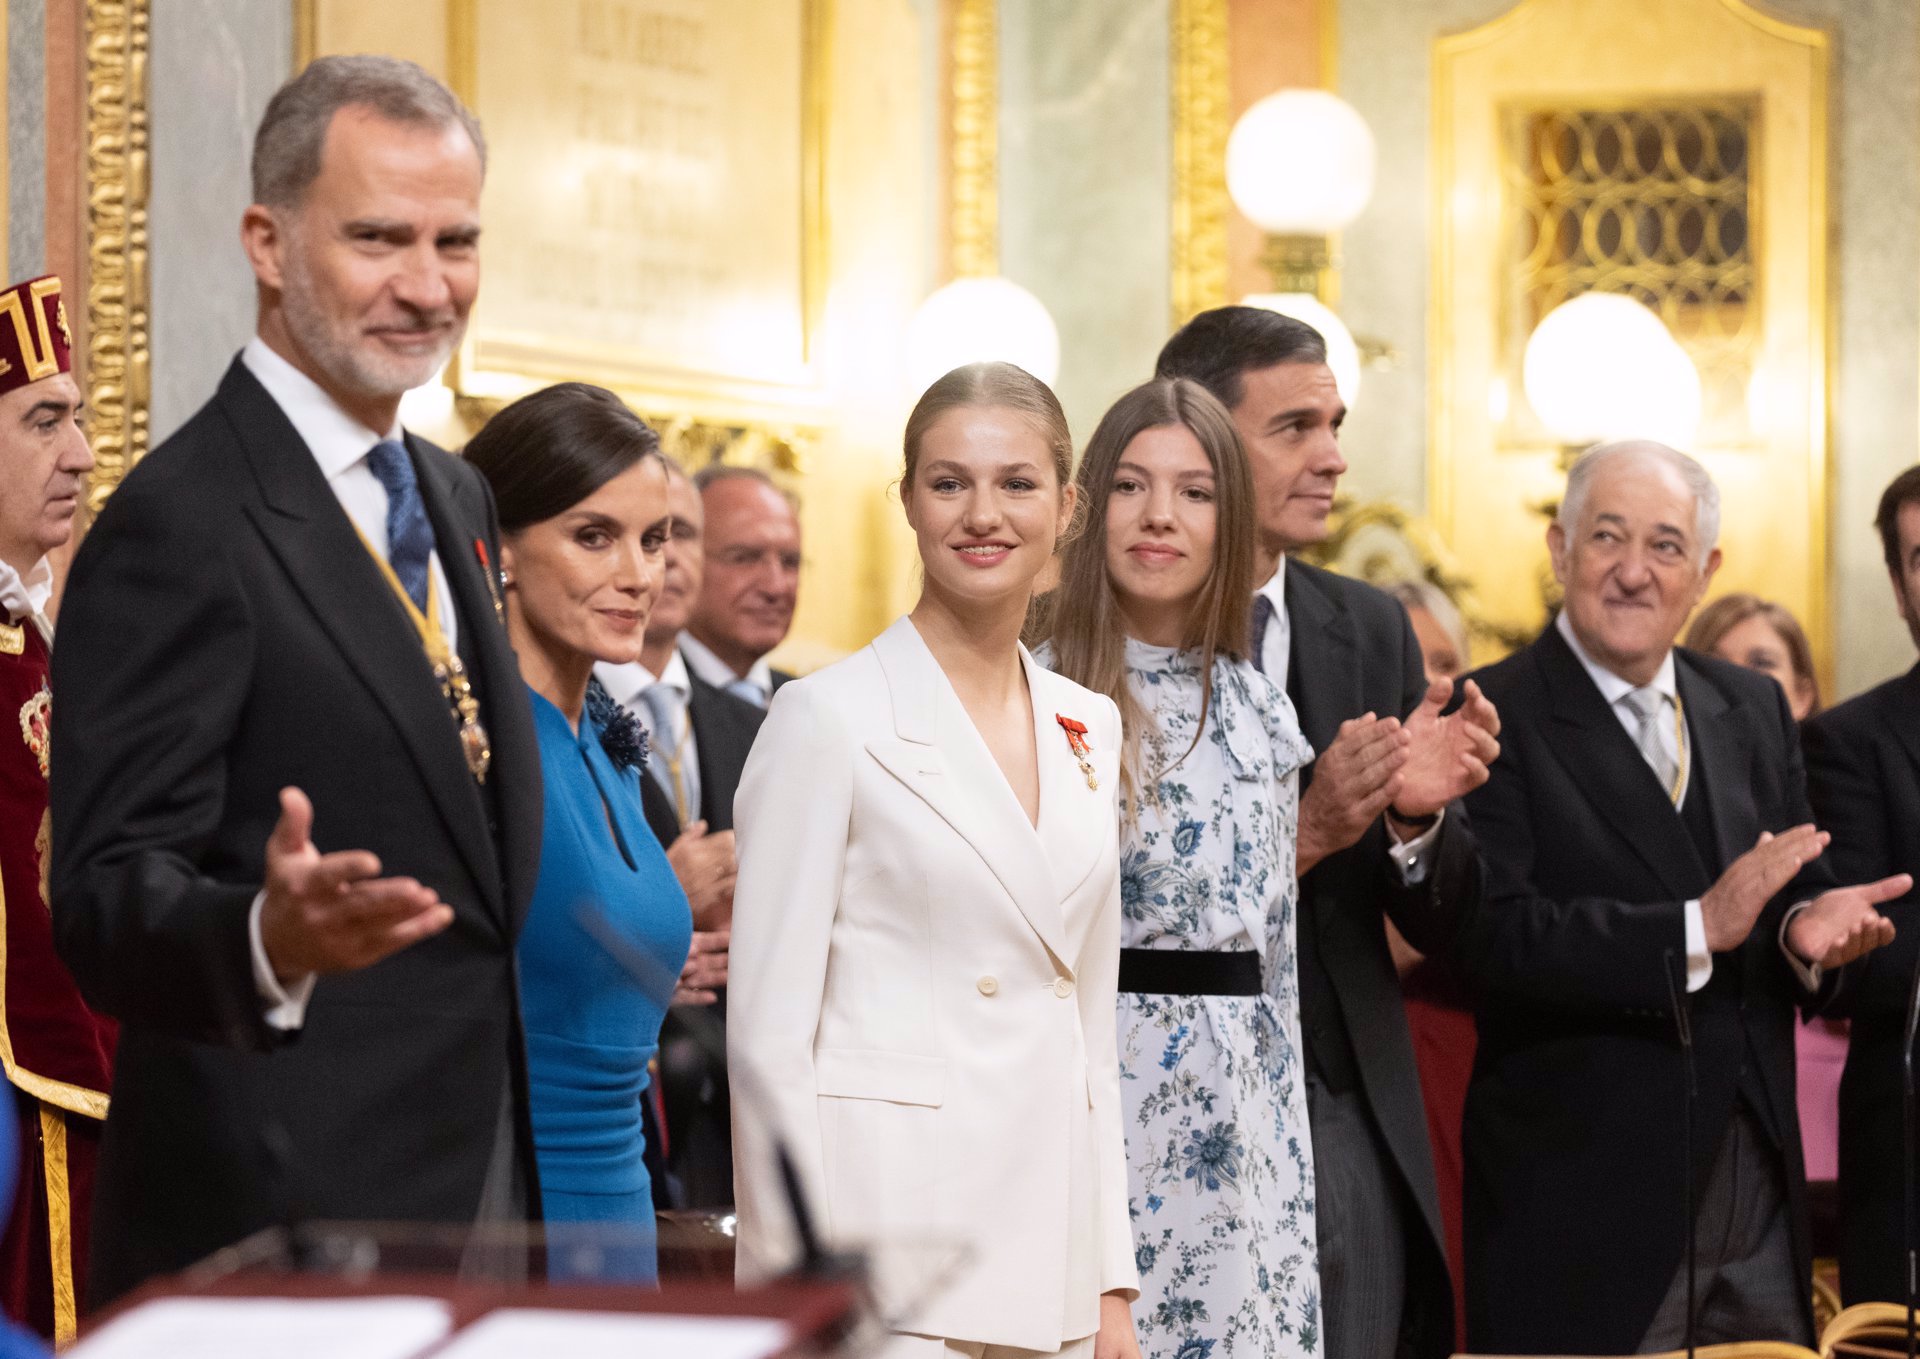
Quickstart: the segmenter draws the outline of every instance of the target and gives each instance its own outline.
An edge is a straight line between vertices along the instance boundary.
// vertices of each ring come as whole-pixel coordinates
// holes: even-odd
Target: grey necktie
[[[692,807],[682,749],[684,739],[685,701],[677,689],[663,682],[656,682],[645,690],[643,696],[652,720],[652,730],[649,734],[650,746],[658,758],[649,761],[650,769],[672,802],[676,812],[683,824],[691,819]]]
[[[1647,685],[1624,694],[1619,701],[1630,709],[1637,719],[1636,743],[1641,753],[1667,792],[1670,801],[1678,802],[1678,766],[1663,737],[1665,724],[1669,719],[1667,695]]]
[[[768,697],[758,684],[749,679],[739,678],[728,683],[725,687],[725,691],[750,703],[755,706],[764,709],[768,707]]]

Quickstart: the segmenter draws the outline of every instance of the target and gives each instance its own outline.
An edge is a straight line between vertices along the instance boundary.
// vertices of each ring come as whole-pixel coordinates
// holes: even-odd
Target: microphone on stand
[[[1916,1030],[1920,1025],[1920,958],[1916,958],[1907,1004],[1902,1047],[1903,1121],[1903,1237],[1905,1288],[1905,1323],[1908,1359],[1916,1359],[1916,1295],[1920,1290],[1920,1272],[1916,1266],[1915,1193],[1914,1187],[1916,1138],[1914,1053]]]
[[[1696,1239],[1697,1231],[1695,1198],[1694,1131],[1697,1079],[1689,1006],[1680,962],[1671,948],[1664,955],[1665,971],[1676,1031],[1682,1051],[1686,1078],[1683,1112],[1686,1299],[1685,1328],[1685,1346],[1688,1359],[1696,1359]]]

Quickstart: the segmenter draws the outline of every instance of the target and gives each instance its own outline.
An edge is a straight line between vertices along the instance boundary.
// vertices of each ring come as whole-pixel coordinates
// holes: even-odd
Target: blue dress
[[[643,1161],[641,1106],[667,1005],[691,944],[691,909],[663,851],[643,818],[638,768],[619,769],[601,746],[599,727],[584,712],[577,733],[553,703],[531,692],[545,791],[542,851],[537,887],[517,944],[528,1059],[532,1121],[544,1216],[548,1224],[609,1223],[637,1247],[608,1262],[623,1279],[654,1279],[652,1185]],[[653,968],[637,979],[579,920],[583,908],[601,916]]]

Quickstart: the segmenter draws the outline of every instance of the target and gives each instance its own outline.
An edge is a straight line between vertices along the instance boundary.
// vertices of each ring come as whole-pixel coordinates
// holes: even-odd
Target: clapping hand
[[[1341,724],[1334,740],[1313,762],[1313,777],[1301,799],[1297,848],[1297,873],[1303,875],[1323,858],[1355,844],[1400,792],[1411,739],[1398,720],[1369,713]]]
[[[1795,914],[1786,929],[1786,946],[1805,962],[1826,969],[1839,968],[1877,948],[1893,942],[1894,924],[1876,910],[1878,905],[1904,896],[1914,886],[1911,876],[1901,873],[1874,883],[1834,889],[1821,895]]]
[[[679,977],[672,999],[671,1004],[701,1006],[715,1004],[718,998],[717,990],[727,984],[730,928],[709,932],[697,931],[693,932],[690,953]]]
[[[290,787],[280,791],[281,814],[265,848],[265,897],[260,914],[261,942],[278,979],[286,983],[310,974],[325,974],[364,968],[447,928],[454,914],[433,890],[408,877],[382,878],[379,858],[367,851],[340,851],[322,855],[312,843],[313,806],[301,789]]]
[[[688,898],[696,927],[703,930],[723,929],[730,923],[733,892],[737,870],[734,832],[708,833],[706,821],[696,821],[687,825],[667,850],[669,863]]]
[[[1735,860],[1700,899],[1702,920],[1709,952],[1718,953],[1740,947],[1769,901],[1786,887],[1805,864],[1819,858],[1830,838],[1808,823],[1777,834],[1763,833],[1754,847]]]
[[[1465,682],[1462,706],[1448,716],[1440,716],[1453,694],[1453,681],[1441,678],[1431,682],[1425,699],[1404,724],[1411,741],[1399,792],[1390,805],[1392,812],[1410,820],[1433,816],[1451,802],[1487,782],[1490,766],[1499,755],[1500,718],[1494,705],[1471,679]]]

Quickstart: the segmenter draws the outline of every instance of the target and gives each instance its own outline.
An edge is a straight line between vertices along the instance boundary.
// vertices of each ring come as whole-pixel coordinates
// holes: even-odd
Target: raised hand
[[[1334,740],[1314,761],[1312,780],[1301,800],[1297,852],[1297,873],[1303,875],[1323,858],[1355,844],[1400,792],[1410,739],[1398,720],[1369,713],[1341,724]]]
[[[1433,680],[1422,703],[1404,724],[1411,741],[1401,789],[1392,804],[1392,811],[1406,819],[1424,818],[1440,811],[1445,805],[1487,782],[1490,764],[1499,756],[1499,712],[1474,681],[1466,681],[1463,704],[1451,715],[1440,716],[1452,696],[1453,682],[1444,678]]]
[[[1896,899],[1911,891],[1914,882],[1909,875],[1899,874],[1873,883],[1833,889],[1814,899],[1788,923],[1785,938],[1787,945],[1802,961],[1826,969],[1837,968],[1893,941],[1895,931],[1893,923],[1875,909],[1880,904]]]
[[[309,975],[361,969],[448,927],[454,913],[432,890],[411,878],[382,878],[380,860],[368,851],[342,851],[321,855],[310,840],[314,809],[303,791],[289,786],[280,792],[281,815],[265,847],[265,895],[260,914],[261,942],[277,977],[285,983]]]
[[[687,825],[667,850],[668,861],[688,898],[696,928],[702,930],[722,929],[730,924],[733,892],[737,869],[734,832],[728,831],[709,834],[705,821],[695,821]]]
[[[1805,865],[1823,853],[1830,837],[1808,823],[1777,834],[1763,833],[1754,847],[1734,861],[1699,901],[1709,952],[1727,952],[1744,942],[1759,914]]]

